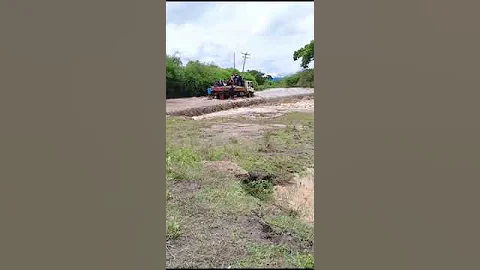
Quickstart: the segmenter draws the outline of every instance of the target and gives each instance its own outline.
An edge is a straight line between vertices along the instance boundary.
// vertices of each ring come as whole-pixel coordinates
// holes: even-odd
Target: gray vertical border
[[[165,1],[88,0],[84,1],[6,1],[0,1],[0,238],[0,269],[92,270],[97,269],[165,269],[165,18]]]
[[[479,220],[480,124],[479,88],[480,82],[480,21],[478,1],[415,0],[399,1],[323,1],[316,1],[316,66],[315,70],[316,102],[316,195],[316,267],[323,269],[479,269],[480,224]]]
[[[314,104],[315,110],[314,117],[315,131],[314,138],[315,142],[314,143],[315,147],[314,152],[315,165],[317,173],[316,175],[318,176],[318,168],[319,164],[318,160],[320,156],[319,145],[321,143],[319,139],[319,125],[321,124],[317,117],[318,113],[317,109],[321,106],[320,100],[321,82],[320,84],[321,76],[318,66],[321,64],[317,64],[314,73],[314,87],[315,91],[314,96]],[[315,207],[314,212],[317,221],[314,224],[315,239],[317,244],[315,244],[314,249],[314,259],[317,269],[319,269],[321,264],[321,253],[319,250],[318,238],[319,239],[322,232],[321,226],[319,221],[321,212],[318,208],[318,203],[314,203]],[[317,25],[319,25],[320,19],[318,18],[320,9],[319,1],[314,2],[314,35],[316,39],[314,50],[317,54],[317,59],[319,58],[320,52],[320,43],[321,43],[319,39],[321,34]],[[315,201],[318,202],[318,196],[320,193],[320,185],[321,181],[319,177],[315,177],[314,196],[316,197]],[[317,61],[317,63],[321,61]]]
[[[166,268],[166,244],[165,246],[166,240],[166,1],[162,0],[160,11],[162,22],[160,36],[161,45],[159,49],[160,54],[161,72],[159,76],[160,88],[160,99],[158,109],[161,110],[161,118],[158,124],[162,130],[159,135],[160,143],[160,147],[159,147],[161,159],[160,170],[158,171],[161,175],[161,181],[160,185],[161,197],[160,210],[159,212],[160,216],[158,220],[162,222],[161,231],[155,232],[157,231],[152,232],[153,235],[159,234],[161,242],[159,258],[158,262],[161,262],[161,269]],[[151,113],[156,113],[155,103]],[[152,116],[152,120],[156,121],[156,115]],[[151,85],[155,87],[155,84]]]

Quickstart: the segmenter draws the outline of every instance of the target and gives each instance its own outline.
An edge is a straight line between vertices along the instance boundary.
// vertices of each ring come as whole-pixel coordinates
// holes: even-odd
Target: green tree
[[[253,76],[258,84],[258,85],[262,85],[266,82],[266,78],[263,76],[266,75],[262,72],[255,70],[248,70],[247,72],[253,75]]]
[[[301,71],[299,75],[299,80],[298,78],[297,86],[304,87],[309,87],[313,88],[314,86],[314,70],[312,69],[306,69],[302,71]]]
[[[311,42],[293,53],[293,60],[296,61],[300,59],[301,59],[301,67],[305,69],[307,69],[309,64],[314,60],[314,40],[311,41]]]
[[[166,58],[166,93],[167,97],[180,97],[186,94],[185,89],[183,84],[184,78],[184,72],[181,61],[179,57],[175,55],[171,56],[167,55]]]

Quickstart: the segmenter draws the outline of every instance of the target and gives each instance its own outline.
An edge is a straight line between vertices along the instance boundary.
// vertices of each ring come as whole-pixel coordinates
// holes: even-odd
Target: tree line
[[[277,87],[313,87],[314,81],[313,69],[309,69],[308,66],[314,59],[313,54],[313,41],[293,53],[293,57],[294,61],[301,60],[301,66],[303,70],[274,82],[272,76],[257,70],[248,70],[244,72],[231,68],[222,68],[212,63],[203,63],[197,60],[183,64],[178,55],[166,55],[166,94],[167,98],[178,98],[185,97],[202,96],[206,94],[206,89],[211,86],[215,81],[222,80],[228,80],[233,73],[237,73],[242,76],[245,80],[252,81],[255,89],[260,90]]]

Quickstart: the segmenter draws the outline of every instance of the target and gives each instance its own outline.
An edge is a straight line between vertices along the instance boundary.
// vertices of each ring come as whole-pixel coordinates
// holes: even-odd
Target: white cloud
[[[274,76],[292,73],[301,69],[299,61],[295,62],[292,57],[294,51],[302,47],[314,39],[314,20],[313,2],[233,2],[229,3],[221,2],[167,2],[166,46],[168,55],[178,51],[184,62],[191,60],[199,60],[203,62],[214,62],[221,67],[233,67],[233,53],[236,52],[236,68],[241,69],[243,62],[241,58],[241,52],[248,52],[252,55],[246,61],[245,69],[256,69]]]

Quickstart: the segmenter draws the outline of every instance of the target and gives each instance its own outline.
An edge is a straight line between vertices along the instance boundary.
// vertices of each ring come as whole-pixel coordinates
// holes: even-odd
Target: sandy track
[[[211,118],[226,117],[230,118],[233,117],[240,117],[238,116],[253,118],[265,118],[276,117],[289,112],[307,112],[314,113],[314,100],[309,97],[294,102],[258,105],[246,107],[237,108],[210,113],[192,117],[194,120],[213,119]]]
[[[225,100],[209,99],[206,97],[200,97],[176,99],[168,99],[166,102],[166,113],[170,115],[195,116],[201,115],[234,108],[256,105],[268,102],[273,102],[283,100],[281,99],[298,98],[308,96],[313,96],[314,92],[314,89],[308,88],[275,88],[262,91],[256,92],[255,97],[251,98],[238,98],[234,100]]]

